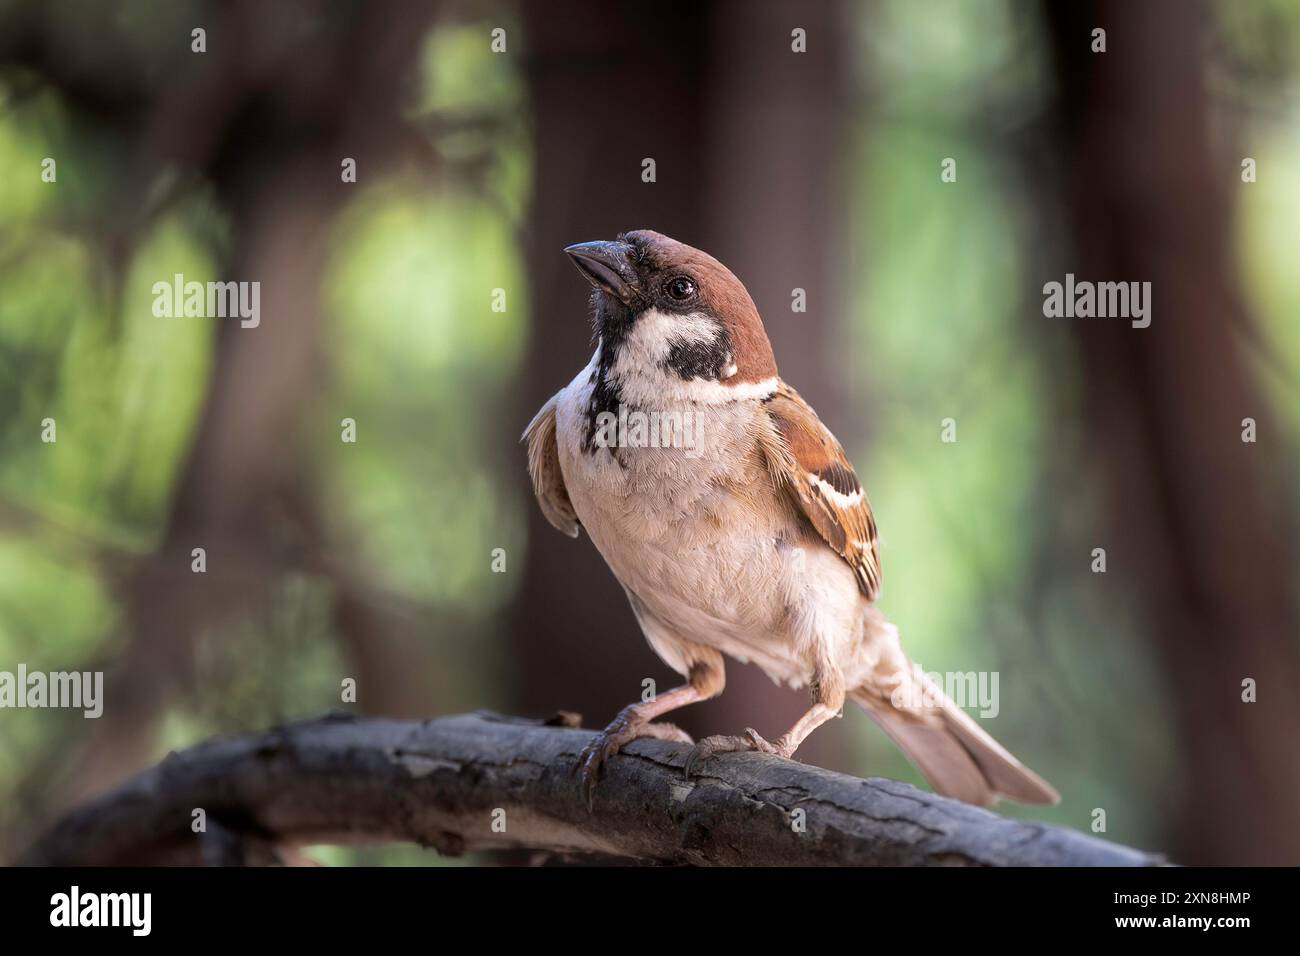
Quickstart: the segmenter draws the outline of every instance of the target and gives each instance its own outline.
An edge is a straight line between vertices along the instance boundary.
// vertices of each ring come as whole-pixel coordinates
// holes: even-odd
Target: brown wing
[[[527,444],[528,467],[535,493],[542,511],[550,523],[559,530],[572,537],[578,537],[580,525],[567,491],[560,465],[556,440],[555,400],[553,396],[541,409],[527,427],[522,438]]]
[[[880,590],[881,574],[876,527],[867,497],[840,444],[812,410],[792,388],[782,382],[777,392],[766,404],[775,432],[768,450],[768,462],[778,486],[785,488],[793,502],[831,548],[843,557],[854,571],[860,590],[870,600],[875,600]]]

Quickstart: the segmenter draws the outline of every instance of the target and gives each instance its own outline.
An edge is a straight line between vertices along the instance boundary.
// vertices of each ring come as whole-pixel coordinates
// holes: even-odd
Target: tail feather
[[[986,732],[926,677],[915,664],[911,674],[903,679],[922,682],[931,704],[927,707],[896,707],[891,695],[869,687],[858,688],[850,694],[904,751],[938,793],[976,805],[989,806],[1002,796],[1025,804],[1055,804],[1060,796],[1047,782],[1021,763]]]

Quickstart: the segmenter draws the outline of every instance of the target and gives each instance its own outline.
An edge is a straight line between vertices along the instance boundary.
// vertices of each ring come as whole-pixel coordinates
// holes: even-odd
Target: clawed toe
[[[625,742],[623,732],[612,732],[608,729],[596,735],[580,754],[572,772],[580,777],[584,799],[590,813],[593,806],[595,785],[601,770],[609,758],[616,754]]]
[[[743,736],[733,736],[717,735],[704,738],[695,746],[687,757],[684,768],[685,776],[689,779],[693,769],[699,760],[706,759],[718,753],[753,751],[785,756],[781,749],[768,741],[751,728],[747,728]]]
[[[680,728],[673,724],[665,722],[654,722],[643,725],[637,734],[637,738],[653,738],[666,741],[693,745],[695,742],[691,736]]]
[[[595,736],[580,754],[571,773],[580,776],[585,801],[589,812],[593,809],[595,787],[605,763],[631,741],[643,737],[647,737],[693,745],[693,739],[684,731],[672,724],[643,722],[621,716],[603,731]]]

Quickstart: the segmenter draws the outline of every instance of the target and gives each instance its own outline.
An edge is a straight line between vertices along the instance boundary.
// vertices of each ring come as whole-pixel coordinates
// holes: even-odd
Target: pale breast
[[[754,433],[764,412],[757,401],[694,409],[697,443],[692,448],[583,448],[591,386],[589,368],[578,376],[557,402],[557,443],[566,486],[580,521],[620,581],[665,625],[685,639],[714,646],[733,657],[757,663],[775,679],[799,685],[809,677],[808,656],[793,635],[809,589],[829,573],[831,591],[841,590],[854,606],[856,591],[849,568],[837,559],[823,563],[824,546],[814,542],[768,477],[764,460],[757,453]]]

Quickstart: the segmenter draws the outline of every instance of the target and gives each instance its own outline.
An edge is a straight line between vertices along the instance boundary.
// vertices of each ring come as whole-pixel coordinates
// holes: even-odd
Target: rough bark
[[[177,755],[65,817],[18,861],[30,865],[63,865],[257,862],[280,858],[296,847],[324,843],[412,841],[452,854],[493,848],[524,848],[665,863],[705,865],[1156,865],[1161,858],[1042,823],[1012,820],[886,779],[859,779],[763,754],[734,754],[712,758],[687,783],[682,770],[686,747],[655,740],[637,740],[608,764],[589,810],[570,771],[590,731],[476,713],[417,722],[331,716],[250,736],[212,740]],[[206,834],[190,830],[196,808],[206,812]]]

